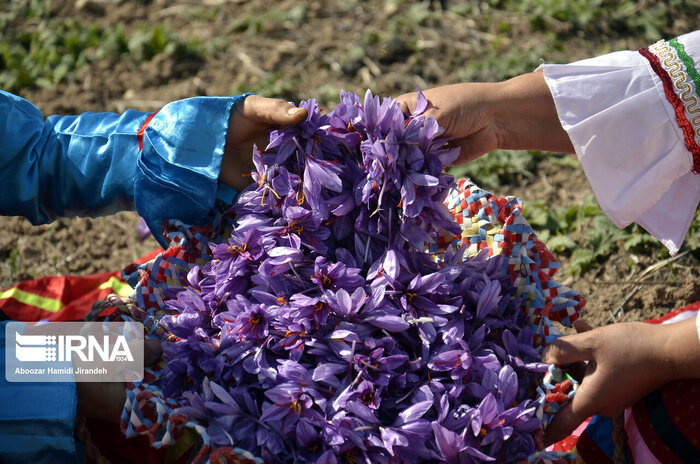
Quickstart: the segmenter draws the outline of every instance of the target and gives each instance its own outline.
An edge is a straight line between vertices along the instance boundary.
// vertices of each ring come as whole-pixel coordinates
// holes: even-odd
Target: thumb
[[[287,110],[287,116],[289,119],[287,124],[294,125],[300,124],[302,122],[306,119],[308,115],[308,111],[305,109],[296,107],[290,104]]]
[[[243,101],[242,112],[244,117],[255,123],[271,126],[296,125],[305,120],[308,114],[306,109],[296,107],[290,103],[280,99],[274,99],[263,97],[256,95],[250,95]]]
[[[401,112],[407,115],[411,114],[415,108],[417,95],[416,93],[408,93],[397,97],[396,101],[400,104],[400,108]]]
[[[563,365],[591,359],[592,351],[590,341],[590,333],[578,333],[580,334],[571,335],[559,338],[543,350],[542,355],[542,360],[548,364]]]

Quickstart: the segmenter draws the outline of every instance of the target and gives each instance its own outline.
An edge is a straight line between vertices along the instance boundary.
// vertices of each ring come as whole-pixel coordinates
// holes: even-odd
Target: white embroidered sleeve
[[[699,98],[700,78],[693,62],[700,68],[700,30],[668,42],[661,41],[644,50],[618,52],[565,65],[544,65],[540,67],[554,98],[560,120],[571,139],[584,171],[603,210],[619,228],[636,222],[661,241],[675,255],[684,239],[700,201],[700,162],[700,111]]]

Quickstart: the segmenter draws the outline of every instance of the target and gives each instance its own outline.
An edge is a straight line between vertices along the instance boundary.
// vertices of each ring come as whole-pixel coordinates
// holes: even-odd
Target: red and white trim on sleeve
[[[700,175],[700,105],[699,101],[700,77],[692,59],[685,51],[683,44],[676,39],[669,41],[661,40],[647,48],[638,49],[641,54],[648,60],[653,70],[661,79],[666,97],[674,109],[677,123],[683,132],[685,144],[693,158],[692,172]]]

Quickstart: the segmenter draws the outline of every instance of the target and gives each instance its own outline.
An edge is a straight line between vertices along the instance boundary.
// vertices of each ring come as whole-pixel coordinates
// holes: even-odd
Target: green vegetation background
[[[607,52],[631,37],[648,44],[667,36],[674,15],[698,18],[700,11],[698,1],[558,0],[488,0],[480,2],[447,1],[447,13],[436,7],[440,2],[388,0],[379,3],[398,6],[403,12],[392,16],[381,29],[368,26],[340,60],[341,65],[364,58],[368,47],[385,43],[393,37],[408,37],[409,52],[419,56],[424,50],[414,31],[439,23],[440,15],[449,14],[471,19],[476,29],[494,36],[486,49],[479,50],[478,57],[459,65],[453,79],[460,81],[493,81],[502,80],[534,69],[542,56],[561,62]],[[264,12],[243,15],[207,42],[182,36],[176,31],[162,25],[142,26],[129,30],[121,25],[53,15],[50,0],[10,0],[0,11],[0,88],[14,92],[29,88],[51,88],[73,80],[81,67],[108,57],[122,57],[136,63],[145,62],[162,53],[170,54],[182,60],[203,61],[226,50],[231,34],[259,35],[279,25],[299,26],[306,20],[307,6],[303,1],[288,9],[271,8]],[[543,201],[530,204],[524,213],[544,241],[556,253],[570,258],[568,273],[581,274],[600,265],[620,247],[629,252],[666,257],[665,248],[635,225],[619,231],[604,215],[592,196],[581,204],[568,207],[552,207]],[[506,184],[515,176],[535,171],[543,158],[542,153],[497,151],[473,163],[453,170],[454,176],[469,176],[486,189]],[[231,93],[250,91],[293,99],[307,92],[296,79],[287,79],[283,70],[267,74],[253,84],[238,85],[231,88]],[[697,213],[684,248],[697,256],[700,251],[700,217]],[[332,108],[338,89],[330,85],[315,89],[316,95],[325,108]],[[536,35],[537,41],[505,41],[501,39],[518,33],[512,29],[524,27]],[[187,13],[203,20],[217,13],[214,8],[198,7]],[[576,167],[577,161],[571,157],[556,156],[547,158],[565,168]],[[349,0],[350,4],[364,5],[371,2]],[[572,44],[579,47],[579,53],[572,56]]]

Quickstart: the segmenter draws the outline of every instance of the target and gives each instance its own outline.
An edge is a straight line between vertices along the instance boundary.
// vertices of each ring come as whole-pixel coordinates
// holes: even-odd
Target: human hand
[[[559,411],[545,430],[544,444],[547,446],[566,437],[583,421],[594,414],[609,417],[615,416],[655,389],[672,380],[683,378],[700,378],[700,345],[694,317],[682,322],[664,325],[640,323],[621,323],[593,329],[583,321],[576,321],[575,326],[579,334],[559,338],[543,352],[543,361],[551,364],[564,365],[588,361],[582,381],[571,402]]]
[[[307,111],[282,100],[263,97],[256,95],[250,95],[232,112],[229,121],[229,126],[219,180],[233,188],[241,191],[250,182],[242,177],[253,169],[252,156],[252,147],[254,142],[265,146],[267,131],[280,126],[297,125],[304,121],[307,116]]]
[[[491,109],[496,102],[492,101],[495,83],[464,83],[444,86],[426,90],[423,93],[429,103],[425,116],[435,118],[444,130],[444,136],[454,139],[452,143],[461,149],[457,163],[461,163],[471,161],[486,153],[494,150],[503,144],[499,140],[502,136],[491,114]],[[414,112],[417,104],[417,92],[400,95],[397,99],[403,112],[409,114]]]
[[[126,398],[125,390],[126,386],[124,382],[76,382],[77,398],[77,415],[92,418],[96,418],[115,423],[119,423]],[[162,358],[162,352],[159,340],[148,339],[144,341],[144,365],[147,366],[154,364]]]
[[[469,162],[495,149],[530,149],[574,153],[573,147],[567,134],[561,126],[551,94],[542,73],[537,72],[523,75],[501,83],[465,83],[433,88],[423,92],[430,103],[425,115],[437,119],[440,126],[444,128],[444,136],[454,139],[452,145],[460,147],[461,151],[457,164]],[[397,97],[405,113],[412,113],[416,107],[417,93],[409,93]]]

